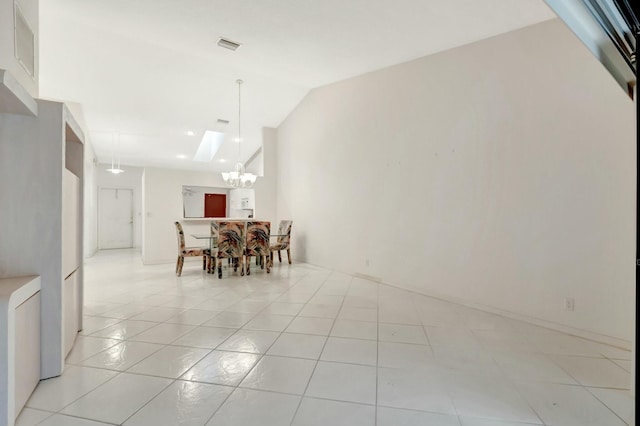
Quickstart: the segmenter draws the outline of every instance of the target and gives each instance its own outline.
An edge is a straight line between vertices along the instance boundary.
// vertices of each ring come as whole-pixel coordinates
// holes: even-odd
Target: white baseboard
[[[421,290],[383,283],[389,286],[409,291],[453,303],[510,318],[571,335],[627,350],[632,350],[632,343],[631,341],[576,328],[562,324],[513,312],[490,306],[446,295],[429,292]]]

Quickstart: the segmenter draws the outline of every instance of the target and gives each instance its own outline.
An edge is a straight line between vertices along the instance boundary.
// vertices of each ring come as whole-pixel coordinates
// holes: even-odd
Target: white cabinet
[[[65,279],[63,283],[62,302],[62,325],[63,347],[63,354],[65,358],[71,350],[75,341],[76,336],[80,327],[79,324],[78,309],[79,295],[77,277],[77,273],[73,272],[70,276]]]
[[[41,281],[39,276],[25,276],[12,278],[0,279],[0,425],[13,425],[16,418],[40,380],[41,328]]]
[[[80,215],[82,211],[79,201],[81,197],[80,190],[80,178],[66,168],[63,170],[62,205],[62,261],[63,267],[62,276],[65,278],[72,274],[80,265],[81,257],[79,250],[78,238],[82,231],[78,226],[80,222]]]
[[[62,207],[62,276],[64,280],[62,288],[62,320],[63,356],[66,357],[72,349],[77,334],[80,327],[81,298],[78,278],[80,274],[79,269],[82,261],[81,244],[80,237],[82,233],[80,217],[82,213],[80,186],[80,178],[68,169],[63,169]]]
[[[8,201],[0,203],[0,216],[5,224],[0,242],[0,278],[30,275],[39,275],[41,280],[41,336],[40,379],[59,376],[64,368],[64,360],[81,326],[83,290],[83,267],[82,263],[84,151],[82,132],[66,106],[58,102],[37,100],[36,115],[5,114],[0,107],[0,199]]]
[[[40,312],[41,306],[40,293],[39,290],[15,309],[15,334],[16,338],[15,347],[15,411],[16,415],[21,411],[40,380]]]

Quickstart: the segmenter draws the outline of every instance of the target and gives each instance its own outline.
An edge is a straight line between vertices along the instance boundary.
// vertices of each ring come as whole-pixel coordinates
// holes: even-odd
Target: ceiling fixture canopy
[[[239,79],[235,82],[238,84],[238,134],[236,139],[235,139],[238,145],[238,159],[234,167],[233,171],[227,172],[222,172],[222,176],[226,184],[229,186],[237,188],[251,188],[258,177],[254,174],[245,172],[245,167],[240,158],[240,149],[242,141],[241,130],[241,87],[243,80]]]
[[[106,171],[117,175],[118,174],[123,173],[124,171],[120,166],[120,134],[118,133],[117,141],[118,147],[118,154],[117,163],[116,165],[115,156],[115,143],[113,135],[112,136],[112,151],[111,168],[107,169],[106,170]]]

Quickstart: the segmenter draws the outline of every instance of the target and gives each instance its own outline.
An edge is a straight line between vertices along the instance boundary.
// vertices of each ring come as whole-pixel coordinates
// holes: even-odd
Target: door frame
[[[135,217],[135,188],[131,187],[98,186],[97,201],[97,215],[96,228],[97,244],[98,250],[104,249],[101,246],[100,230],[101,218],[101,193],[102,189],[123,190],[130,190],[132,195],[131,214],[132,221],[131,226],[131,247],[128,248],[135,248],[135,235],[136,230]],[[104,250],[110,250],[109,248]]]

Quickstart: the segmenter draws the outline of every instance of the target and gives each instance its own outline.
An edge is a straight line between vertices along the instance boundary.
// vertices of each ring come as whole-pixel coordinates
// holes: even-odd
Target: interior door
[[[205,198],[204,202],[205,208],[205,212],[204,217],[226,217],[226,194],[215,194],[205,193]]]
[[[99,249],[133,248],[133,189],[109,188],[101,188],[99,202]]]

